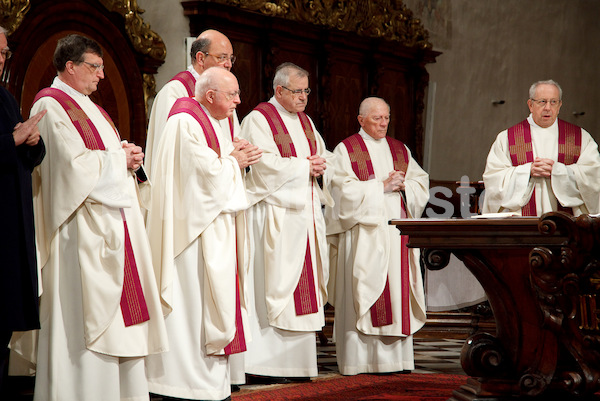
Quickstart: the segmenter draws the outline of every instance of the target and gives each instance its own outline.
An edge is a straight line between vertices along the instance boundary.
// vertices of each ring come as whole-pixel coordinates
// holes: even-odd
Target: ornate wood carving
[[[425,64],[433,62],[439,53],[431,50],[426,31],[399,0],[354,1],[346,0],[341,1],[323,0],[315,1],[281,0],[277,1],[241,0],[182,0],[185,15],[190,18],[190,33],[195,36],[208,27],[220,30],[231,39],[238,60],[231,71],[238,76],[243,97],[237,109],[239,118],[243,118],[258,102],[268,100],[272,93],[272,81],[275,68],[282,62],[292,61],[310,72],[309,84],[313,90],[306,109],[331,150],[344,138],[358,131],[357,112],[361,100],[368,96],[383,97],[391,106],[392,119],[387,134],[408,144],[417,161],[422,162],[423,127],[424,95],[428,79]],[[259,70],[258,74],[248,75],[248,68]]]
[[[8,32],[9,36],[19,27],[30,6],[30,0],[0,0],[0,26],[4,27]]]
[[[104,50],[105,76],[92,98],[106,109],[114,120],[123,138],[141,144],[145,143],[148,99],[156,93],[154,75],[166,56],[166,48],[161,38],[144,23],[141,14],[145,11],[138,7],[136,0],[32,0],[25,3],[12,0],[20,5],[20,15],[14,7],[9,14],[4,8],[3,18],[8,18],[14,33],[7,38],[16,55],[5,66],[4,82],[20,103],[24,116],[28,114],[34,95],[42,88],[50,85],[56,72],[52,64],[52,56],[58,39],[71,33],[80,33],[98,41]]]
[[[147,55],[156,60],[160,61],[164,61],[166,57],[166,47],[159,35],[150,29],[149,25],[144,22],[141,16],[145,11],[137,5],[137,0],[99,0],[108,11],[120,13],[125,20],[125,28],[129,39],[136,51],[142,54]]]
[[[341,31],[354,32],[364,36],[396,41],[408,47],[416,47],[430,50],[433,46],[428,41],[428,34],[418,19],[414,19],[411,11],[400,0],[380,0],[376,1],[362,0],[313,0],[309,1],[301,0],[211,0],[216,3],[235,6],[248,10],[258,12],[267,16],[283,18],[323,26]]]
[[[146,11],[139,7],[136,0],[99,0],[109,12],[116,12],[123,16],[125,23],[125,28],[129,39],[135,50],[139,53],[148,56],[155,61],[156,68],[162,64],[166,57],[166,47],[160,36],[155,32],[150,29],[149,25],[144,22],[141,15]],[[156,95],[156,85],[154,76],[147,71],[143,71],[144,96],[146,115],[148,115],[148,100]]]
[[[480,333],[471,336],[462,348],[461,359],[463,369],[471,376],[466,385],[455,391],[451,400],[486,400],[547,399],[565,399],[590,400],[600,388],[600,306],[597,302],[600,285],[600,219],[584,215],[577,218],[556,211],[537,218],[494,219],[488,220],[392,220],[403,233],[409,235],[409,246],[431,248],[424,254],[427,267],[438,269],[444,265],[444,255],[451,252],[461,259],[482,285],[486,292],[496,321],[496,334]]]

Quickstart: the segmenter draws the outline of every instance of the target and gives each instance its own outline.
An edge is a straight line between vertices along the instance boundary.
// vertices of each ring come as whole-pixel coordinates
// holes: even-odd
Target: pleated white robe
[[[157,287],[153,272],[150,251],[139,204],[136,179],[126,167],[126,157],[114,129],[89,98],[76,91],[56,78],[52,86],[67,93],[78,103],[97,128],[105,146],[105,151],[88,149],[63,108],[56,100],[46,96],[33,105],[32,115],[44,109],[49,110],[38,126],[47,148],[47,156],[34,173],[34,198],[38,259],[41,269],[40,328],[37,352],[25,348],[33,342],[25,338],[15,340],[13,349],[30,362],[30,367],[37,367],[34,400],[72,401],[89,400],[148,400],[148,389],[144,369],[144,356],[167,350],[167,340]],[[124,273],[124,228],[119,208],[125,215],[141,284],[150,317],[149,321],[125,327],[120,305]]]
[[[253,165],[246,178],[249,200],[254,206],[248,210],[248,219],[251,224],[254,248],[253,267],[254,286],[249,287],[249,303],[252,309],[250,323],[252,340],[245,355],[247,373],[268,376],[298,377],[317,376],[315,331],[320,330],[324,324],[323,305],[327,301],[326,286],[328,278],[328,261],[324,220],[320,205],[327,203],[331,204],[329,193],[321,190],[315,180],[311,179],[309,162],[310,148],[297,114],[288,112],[273,98],[269,101],[277,108],[294,144],[297,157],[281,157],[266,119],[259,111],[252,111],[242,122],[242,136],[263,150],[263,155],[259,163]],[[299,316],[295,314],[294,293],[304,264],[307,240],[307,234],[310,246],[315,289],[318,306],[318,312]],[[311,121],[317,142],[317,153],[328,160],[333,156],[326,149],[323,141]]]
[[[405,336],[401,313],[403,304],[401,267],[402,253],[400,232],[388,223],[390,219],[402,217],[400,196],[398,192],[384,193],[383,182],[394,169],[392,154],[385,139],[375,140],[361,129],[360,133],[368,150],[376,178],[361,182],[353,171],[346,146],[341,142],[334,151],[336,157],[335,174],[332,180],[332,190],[335,206],[326,208],[327,233],[330,244],[331,276],[329,288],[330,302],[335,308],[334,332],[336,345],[336,355],[340,373],[347,375],[378,372],[390,372],[414,369],[413,341],[412,334],[422,327],[426,319],[423,282],[419,262],[419,249],[409,249],[410,334]],[[427,174],[410,155],[405,178],[406,189],[407,215],[420,217],[429,197],[429,182]],[[383,292],[387,277],[389,282],[393,318],[391,324],[373,328],[370,309]]]
[[[485,188],[483,213],[514,212],[521,213],[521,208],[526,205],[535,189],[536,202],[538,215],[556,210],[559,203],[566,207],[571,207],[575,216],[588,213],[595,214],[600,212],[600,157],[596,143],[587,131],[582,129],[581,155],[576,163],[568,165],[558,162],[558,122],[547,128],[542,128],[535,123],[530,115],[527,119],[530,125],[533,151],[533,156],[554,160],[551,178],[531,177],[531,163],[516,166],[512,166],[508,142],[508,130],[504,130],[498,135],[489,152],[483,177]]]
[[[189,96],[185,85],[181,82],[177,80],[171,80],[164,85],[158,92],[154,98],[149,118],[147,135],[146,140],[144,166],[152,178],[153,160],[157,152],[161,136],[163,132],[170,111],[176,100],[180,98]],[[187,69],[197,81],[199,75],[190,64]]]
[[[177,80],[171,80],[164,85],[154,98],[149,119],[145,151],[144,167],[148,173],[151,180],[153,179],[153,161],[158,149],[159,143],[171,109],[177,99],[184,97],[188,97],[188,92],[185,85]],[[230,355],[231,382],[234,384],[245,384],[244,359],[244,353],[239,353]],[[234,129],[234,137],[238,137],[240,130],[240,123],[236,112],[234,111],[233,117]],[[231,132],[230,124],[228,119],[224,119],[219,121],[223,133]],[[196,81],[200,76],[191,64],[186,69],[191,73]]]
[[[249,245],[243,212],[248,206],[242,173],[235,158],[229,155],[233,149],[230,131],[222,131],[220,122],[209,116],[220,145],[220,157],[208,146],[201,125],[186,112],[169,117],[155,155],[154,188],[151,207],[148,216],[148,230],[170,343],[169,352],[147,358],[147,372],[150,390],[155,393],[176,397],[195,399],[224,399],[230,395],[230,380],[228,358],[222,351],[235,337],[235,303],[236,257],[242,295],[242,319],[246,320],[244,289],[247,280]],[[249,331],[245,330],[247,340]]]

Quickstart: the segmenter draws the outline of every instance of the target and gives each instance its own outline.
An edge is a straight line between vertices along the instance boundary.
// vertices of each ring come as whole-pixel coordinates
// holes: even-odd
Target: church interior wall
[[[600,2],[596,0],[532,0],[525,2],[518,0],[403,0],[429,32],[433,50],[441,52],[435,63],[426,65],[430,76],[425,123],[424,167],[435,180],[458,180],[465,175],[471,180],[480,180],[489,148],[499,132],[524,119],[529,113],[526,103],[529,85],[537,80],[554,79],[562,86],[564,94],[560,117],[585,128],[598,141],[600,137],[600,119],[596,107],[600,102],[595,61],[600,59],[600,49],[596,44],[600,38],[600,29],[596,20],[600,12]],[[167,58],[156,74],[157,90],[175,74],[186,67],[186,54],[184,38],[190,35],[188,18],[184,17],[180,0],[138,0],[139,6],[145,10],[143,18],[163,39],[167,48]]]

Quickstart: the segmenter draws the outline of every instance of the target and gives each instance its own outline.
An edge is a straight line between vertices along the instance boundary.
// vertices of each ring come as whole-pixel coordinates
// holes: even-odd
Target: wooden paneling
[[[19,28],[9,38],[10,47],[15,51],[15,56],[7,64],[4,79],[9,90],[15,95],[21,106],[23,116],[27,118],[34,98],[38,91],[50,85],[57,73],[52,61],[57,40],[75,32],[98,41],[104,52],[105,78],[99,83],[98,90],[91,95],[92,100],[105,109],[114,121],[123,139],[144,145],[146,136],[146,111],[144,73],[151,77],[162,62],[141,54],[136,50],[126,34],[125,19],[116,12],[111,12],[98,0],[39,0],[31,2],[31,6]]]
[[[433,62],[439,53],[426,49],[408,48],[397,42],[363,36],[350,32],[343,32],[314,24],[273,17],[227,5],[197,0],[182,2],[185,14],[190,18],[190,33],[194,36],[209,28],[217,29],[227,35],[232,42],[238,60],[231,71],[238,77],[242,93],[242,104],[237,108],[240,120],[260,102],[268,100],[272,95],[272,81],[275,68],[283,62],[290,61],[309,71],[311,93],[306,111],[311,117],[331,150],[343,139],[358,131],[357,115],[360,101],[367,96],[381,96],[391,104],[392,121],[388,134],[403,141],[411,148],[418,162],[422,162],[423,124],[424,95],[428,80],[425,64]]]

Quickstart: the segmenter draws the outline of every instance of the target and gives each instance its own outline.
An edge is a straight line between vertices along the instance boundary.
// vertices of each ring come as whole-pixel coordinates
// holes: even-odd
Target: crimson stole
[[[356,133],[342,141],[348,152],[352,168],[357,177],[362,181],[366,181],[375,178],[371,157],[364,141],[360,134]],[[406,235],[401,235],[401,289],[402,309],[401,313],[402,323],[402,333],[406,335],[410,335],[410,280],[409,273],[410,269],[409,260],[409,250],[407,246],[408,238]],[[393,315],[389,285],[389,278],[388,276],[383,292],[371,308],[371,319],[373,327],[379,327],[389,325],[393,323]],[[405,146],[402,142],[390,137],[386,137],[387,142],[393,159],[394,170],[406,172],[409,160],[409,156]],[[405,206],[401,195],[401,218],[407,218]]]
[[[124,276],[123,289],[120,304],[125,326],[127,327],[147,321],[150,317],[140,281],[134,254],[130,239],[128,227],[123,209],[120,210],[124,226],[124,235],[125,241]],[[48,96],[58,101],[67,113],[73,124],[78,131],[86,147],[92,150],[105,150],[105,146],[97,129],[90,119],[74,100],[67,94],[59,89],[51,88],[45,88],[36,95],[33,104],[43,97]],[[100,111],[114,129],[119,141],[120,137],[112,120],[103,108],[96,105]]]
[[[534,160],[530,125],[527,119],[508,129],[508,137],[509,149],[512,165],[516,166],[528,163],[532,163]],[[568,165],[576,163],[580,155],[582,139],[581,128],[575,125],[562,120],[558,119],[559,138],[558,157],[558,162]],[[537,208],[535,198],[535,188],[529,201],[522,209],[522,216],[537,216]],[[573,214],[572,209],[564,207],[558,203],[558,210]]]
[[[185,113],[193,117],[199,123],[203,130],[208,146],[221,158],[220,146],[218,139],[209,118],[198,102],[194,98],[186,97],[177,100],[171,110],[168,117],[181,113]],[[236,240],[236,264],[235,268],[236,276],[236,297],[235,304],[236,308],[235,319],[236,331],[234,339],[224,348],[225,355],[229,355],[246,351],[246,344],[241,313],[240,290],[238,273],[237,254],[238,245]]]
[[[307,234],[307,241],[304,264],[298,284],[294,292],[294,299],[296,315],[304,315],[318,312],[318,304],[317,295],[315,289],[315,280],[312,268],[312,263],[308,233]],[[253,109],[258,111],[265,116],[273,135],[274,140],[282,157],[297,157],[295,147],[291,137],[280,115],[275,106],[267,102],[262,102]],[[298,112],[298,116],[310,148],[311,155],[315,155],[317,150],[317,144],[314,132],[308,117],[304,112]]]

